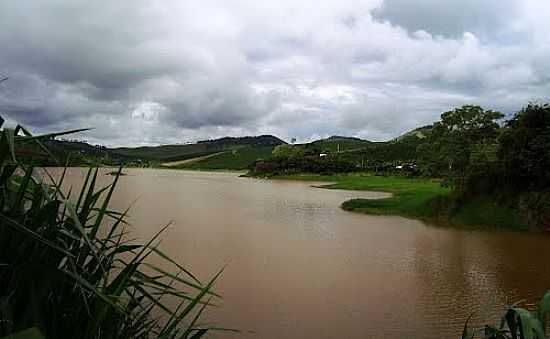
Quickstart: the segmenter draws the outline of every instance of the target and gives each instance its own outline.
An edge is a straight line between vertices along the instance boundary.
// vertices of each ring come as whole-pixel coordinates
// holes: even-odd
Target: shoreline
[[[496,205],[490,197],[485,196],[476,198],[471,201],[460,203],[453,197],[449,188],[441,187],[441,180],[392,176],[376,176],[370,173],[359,173],[328,175],[311,174],[301,173],[301,174],[266,176],[245,176],[264,179],[328,182],[324,185],[316,185],[315,187],[327,189],[341,189],[392,193],[391,197],[379,199],[366,199],[362,198],[346,200],[339,206],[344,210],[351,212],[372,215],[394,215],[423,221],[436,226],[449,227],[460,229],[485,230],[499,230],[525,232],[529,230],[514,210]]]

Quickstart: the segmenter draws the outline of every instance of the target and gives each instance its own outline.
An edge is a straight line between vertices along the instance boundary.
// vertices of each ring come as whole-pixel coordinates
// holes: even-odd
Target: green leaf
[[[193,301],[191,301],[175,319],[173,319],[167,331],[172,332],[181,321],[186,318],[195,307],[201,302],[203,297],[208,294],[217,279],[224,271],[225,267],[223,267],[210,281],[196,296]]]
[[[519,328],[520,338],[523,339],[544,339],[544,330],[541,323],[539,319],[534,316],[529,311],[522,308],[512,308],[508,311],[509,315],[506,319],[510,319],[512,323],[511,327],[509,321],[509,327],[512,332],[513,338],[516,338],[516,333]]]
[[[36,136],[28,137],[27,136],[23,137],[19,137],[15,138],[19,141],[20,140],[26,142],[38,140],[49,139],[51,139],[58,136],[61,136],[69,134],[73,134],[79,132],[91,130],[91,128],[84,128],[82,129],[76,129],[62,132],[45,134]]]
[[[133,252],[134,250],[142,247],[142,245],[120,245],[116,247],[112,254],[117,254],[127,252]]]
[[[26,330],[15,333],[2,338],[0,339],[45,339],[45,338],[39,330],[35,327]]]
[[[153,251],[162,258],[166,260],[174,265],[179,269],[191,277],[197,284],[201,284],[201,283],[191,272],[180,265],[173,260],[165,254],[162,251],[155,247],[154,249],[153,247]]]
[[[202,338],[206,333],[207,335],[208,329],[199,329],[190,337],[188,338],[193,339],[197,339]]]
[[[73,254],[62,248],[56,244],[44,238],[35,232],[22,225],[1,213],[0,214],[0,220],[1,220],[14,229],[19,231],[25,233],[34,239],[45,244],[46,245],[70,257],[73,257]]]
[[[550,291],[547,291],[543,297],[541,299],[538,306],[539,318],[542,322],[544,328],[546,328],[547,324],[547,319],[549,315],[550,317]]]
[[[15,163],[16,160],[15,155],[15,148],[14,143],[15,145],[14,136],[14,129],[9,128],[5,128],[7,129],[4,129],[4,136],[5,136],[12,159]]]
[[[464,325],[462,334],[461,338],[464,339],[473,339],[475,334],[475,332],[470,330],[468,326],[469,321],[470,321],[474,314],[472,312],[466,320]]]

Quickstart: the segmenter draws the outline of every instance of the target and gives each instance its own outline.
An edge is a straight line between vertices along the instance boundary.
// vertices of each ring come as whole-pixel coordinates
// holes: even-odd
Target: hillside
[[[327,153],[337,156],[339,159],[356,163],[358,165],[365,165],[365,163],[406,162],[414,161],[417,157],[416,150],[419,145],[424,142],[431,131],[431,126],[424,126],[406,133],[394,139],[383,142],[374,142],[358,138],[338,136],[334,136],[324,139],[318,140],[307,144],[295,145],[298,147],[303,147],[306,154],[314,155],[318,153]]]
[[[424,142],[426,142],[428,136],[431,131],[431,126],[424,126],[406,133],[394,139],[387,142],[374,142],[361,149],[355,149],[346,154],[342,154],[343,157],[349,160],[358,162],[381,163],[388,162],[392,163],[413,162],[417,159],[417,147]]]
[[[273,146],[249,146],[218,153],[212,155],[199,158],[197,161],[190,161],[174,166],[170,166],[171,168],[190,169],[218,169],[241,170],[249,169],[249,166],[257,160],[268,158],[271,154],[274,148]]]
[[[271,135],[262,135],[260,136],[234,137],[226,137],[219,139],[200,141],[194,144],[183,144],[135,147],[108,148],[98,145],[94,146],[82,141],[51,140],[47,142],[47,146],[60,162],[56,164],[51,161],[44,165],[54,165],[65,164],[68,158],[72,166],[91,164],[138,166],[164,166],[173,168],[186,168],[215,169],[243,169],[260,157],[267,157],[276,145],[285,144],[283,140]]]
[[[136,159],[122,154],[115,154],[105,147],[104,146],[92,145],[82,141],[53,140],[49,140],[44,142],[44,143],[47,148],[54,156],[57,163],[50,157],[44,157],[42,161],[45,161],[44,165],[64,165],[68,160],[70,165],[79,165],[106,164],[113,165],[132,162]]]
[[[153,146],[109,148],[101,146],[95,146],[79,141],[63,141],[53,140],[47,142],[48,146],[62,165],[70,155],[70,165],[103,164],[108,165],[145,166],[193,169],[221,169],[242,170],[247,168],[256,160],[269,158],[274,148],[286,142],[272,135],[262,135],[260,136],[231,137],[209,140],[205,140],[192,144],[180,144]],[[377,169],[397,163],[414,162],[417,157],[416,150],[418,146],[425,141],[431,130],[431,126],[424,126],[406,133],[392,140],[385,142],[374,142],[358,138],[341,136],[332,136],[328,138],[314,141],[310,143],[293,145],[303,149],[306,155],[315,157],[322,153],[330,154],[343,161],[349,162],[366,169]]]
[[[418,146],[427,142],[431,127],[425,126],[406,133],[401,136],[386,142],[374,142],[357,138],[335,136],[305,144],[294,145],[279,149],[273,156],[255,165],[253,173],[275,175],[282,173],[338,173],[358,171],[372,171],[378,173],[386,173],[400,171],[405,169],[409,174],[417,172]]]
[[[336,136],[332,136],[325,139],[318,140],[305,145],[305,150],[307,151],[330,152],[347,151],[364,148],[373,142],[357,138],[351,137]]]
[[[114,148],[109,150],[114,154],[150,160],[154,160],[162,162],[169,162],[188,159],[205,156],[225,151],[233,150],[244,147],[274,147],[286,143],[275,136],[267,135],[262,136],[230,137],[226,137],[219,139],[199,141],[195,144],[167,145],[130,148]]]

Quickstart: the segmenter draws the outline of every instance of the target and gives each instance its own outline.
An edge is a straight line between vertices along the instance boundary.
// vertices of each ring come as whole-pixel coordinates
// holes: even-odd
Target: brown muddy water
[[[253,331],[239,334],[217,333],[211,337],[252,338],[459,338],[465,320],[471,312],[477,312],[473,324],[496,318],[495,308],[522,299],[534,302],[550,285],[550,238],[546,236],[506,232],[462,230],[432,226],[419,221],[390,216],[369,216],[343,211],[338,206],[345,200],[358,197],[383,198],[383,193],[323,189],[311,187],[312,183],[239,178],[237,174],[159,170],[126,169],[114,197],[113,208],[123,209],[135,201],[130,213],[133,235],[143,239],[149,238],[168,222],[173,221],[173,226],[164,234],[161,248],[206,281],[224,265],[229,264],[215,287],[224,296],[222,307],[209,310],[208,319],[222,326]],[[85,176],[84,169],[69,169],[68,183],[77,186]],[[101,183],[108,183],[113,177],[102,174]]]

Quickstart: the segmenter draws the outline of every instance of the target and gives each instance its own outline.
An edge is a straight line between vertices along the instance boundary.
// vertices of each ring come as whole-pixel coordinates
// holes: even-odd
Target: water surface
[[[349,198],[384,198],[385,193],[333,190],[311,187],[312,183],[239,178],[237,174],[157,170],[127,169],[129,175],[121,177],[112,207],[124,209],[134,200],[130,218],[135,236],[148,239],[170,220],[174,223],[164,236],[162,246],[165,251],[206,281],[224,265],[229,264],[215,288],[224,296],[222,308],[210,310],[208,317],[227,327],[255,331],[238,337],[249,338],[459,338],[465,320],[470,313],[476,311],[483,316],[474,318],[474,323],[494,317],[494,306],[526,298],[532,301],[550,287],[550,238],[541,235],[461,230],[431,226],[419,221],[390,216],[369,216],[343,211],[338,206]],[[69,169],[68,183],[75,184],[83,179],[84,169]],[[106,183],[113,178],[102,174],[101,181]],[[214,337],[235,337],[229,334],[218,334]]]

